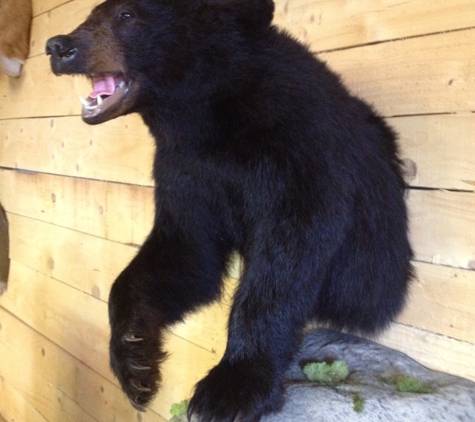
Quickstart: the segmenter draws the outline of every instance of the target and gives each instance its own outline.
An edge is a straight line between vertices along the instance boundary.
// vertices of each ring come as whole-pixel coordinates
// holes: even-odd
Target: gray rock
[[[286,402],[281,412],[263,417],[261,422],[402,422],[475,422],[475,383],[465,379],[434,371],[419,364],[404,354],[358,337],[324,329],[317,329],[308,333],[301,350],[286,374]],[[307,381],[301,369],[304,364],[310,362],[331,362],[337,360],[346,361],[351,374],[345,381],[335,385],[324,385]],[[417,380],[429,389],[427,393],[411,393],[399,391],[397,382],[406,377]],[[361,405],[360,413],[356,411],[355,401]]]

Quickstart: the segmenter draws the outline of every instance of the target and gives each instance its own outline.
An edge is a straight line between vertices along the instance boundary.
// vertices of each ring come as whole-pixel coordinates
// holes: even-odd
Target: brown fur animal
[[[6,74],[16,77],[20,76],[22,67],[29,53],[29,48],[30,30],[32,15],[32,5],[31,0],[0,0],[0,64]]]

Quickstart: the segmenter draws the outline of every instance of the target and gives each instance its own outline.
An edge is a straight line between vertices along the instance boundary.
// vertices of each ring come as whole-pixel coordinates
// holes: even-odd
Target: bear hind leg
[[[314,313],[316,319],[336,329],[346,329],[353,332],[367,334],[376,334],[386,328],[392,320],[402,309],[405,304],[409,283],[415,273],[411,264],[412,251],[407,238],[407,232],[405,224],[401,223],[398,231],[398,225],[394,225],[392,229],[382,227],[378,230],[371,231],[365,226],[356,227],[333,258],[329,267],[326,278],[319,293]]]

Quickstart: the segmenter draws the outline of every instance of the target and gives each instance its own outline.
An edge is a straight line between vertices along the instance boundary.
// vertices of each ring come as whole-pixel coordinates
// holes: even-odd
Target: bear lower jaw
[[[123,109],[123,103],[129,92],[130,84],[122,81],[111,95],[97,95],[94,99],[90,96],[86,99],[79,97],[82,104],[82,119],[89,124],[98,124],[117,117],[122,114],[121,109]]]

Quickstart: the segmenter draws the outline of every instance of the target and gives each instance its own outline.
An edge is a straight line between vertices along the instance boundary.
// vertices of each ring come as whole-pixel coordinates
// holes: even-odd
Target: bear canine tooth
[[[93,109],[97,108],[97,105],[91,105],[93,104],[89,101],[80,96],[79,97],[79,98],[85,109],[89,110],[93,110]]]
[[[97,103],[99,107],[103,102],[103,99],[100,94],[99,96],[98,94],[97,99]]]
[[[79,98],[82,104],[86,107],[90,106],[90,103],[85,99],[81,96],[79,96]]]

